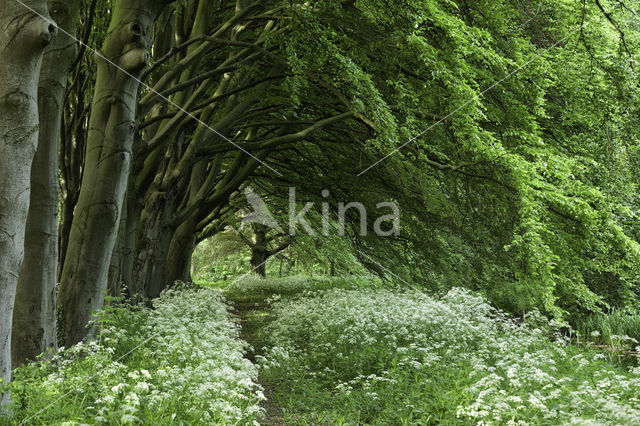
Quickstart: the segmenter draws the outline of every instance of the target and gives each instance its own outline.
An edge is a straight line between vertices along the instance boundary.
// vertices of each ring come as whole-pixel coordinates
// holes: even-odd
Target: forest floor
[[[274,315],[271,312],[266,301],[267,296],[262,295],[230,294],[226,298],[233,306],[235,310],[234,313],[239,319],[241,327],[240,338],[247,342],[254,349],[247,352],[247,357],[252,363],[256,363],[256,355],[262,355],[263,341],[260,334],[260,330],[274,319]],[[273,403],[274,389],[269,385],[259,380],[258,383],[263,387],[263,391],[266,398],[261,405],[265,412],[265,417],[261,420],[261,424],[273,426],[285,425],[282,409]]]
[[[267,425],[304,424],[489,424],[558,424],[574,419],[577,424],[591,424],[597,419],[605,419],[603,424],[640,424],[640,410],[636,404],[640,387],[640,368],[628,358],[592,345],[576,345],[560,334],[554,335],[554,326],[541,316],[521,325],[489,306],[484,299],[463,289],[456,289],[437,297],[406,289],[387,289],[367,280],[296,277],[262,280],[251,277],[220,287],[241,325],[240,337],[252,347],[244,357],[260,367],[258,380],[266,398],[261,405],[265,415],[258,421]]]
[[[579,345],[557,332],[556,325],[540,315],[531,315],[523,324],[491,307],[481,296],[457,287],[438,297],[400,287],[390,288],[368,278],[289,277],[280,279],[245,278],[240,280],[175,288],[162,294],[152,309],[126,304],[108,307],[100,314],[101,338],[63,350],[53,359],[16,368],[11,386],[14,416],[7,424],[259,424],[273,425],[420,424],[640,424],[640,368],[634,359],[592,344]]]

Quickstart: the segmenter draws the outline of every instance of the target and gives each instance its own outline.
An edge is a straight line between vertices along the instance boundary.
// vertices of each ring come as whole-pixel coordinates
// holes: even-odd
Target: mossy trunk
[[[44,48],[53,40],[57,28],[49,17],[46,1],[23,0],[23,4],[10,0],[0,0],[0,86],[0,183],[0,269],[0,378],[9,381],[11,369],[11,341],[14,304],[21,264],[23,260],[25,231],[30,198],[30,172],[38,141],[38,81]],[[2,404],[8,402],[9,395],[2,395]]]
[[[136,77],[148,63],[153,22],[167,1],[147,0],[117,0],[114,5],[110,26],[102,50],[102,57],[97,57],[98,67],[87,144],[86,159],[82,185],[78,202],[76,206],[60,284],[59,307],[62,311],[62,323],[66,347],[76,343],[87,335],[86,326],[93,312],[103,307],[111,255],[115,245],[130,169],[135,128],[135,113],[139,83]]]

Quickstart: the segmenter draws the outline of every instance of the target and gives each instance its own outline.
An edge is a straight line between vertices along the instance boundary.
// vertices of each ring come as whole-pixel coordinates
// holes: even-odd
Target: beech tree
[[[87,333],[86,327],[92,312],[102,307],[107,286],[108,268],[115,243],[130,169],[133,141],[135,130],[135,114],[139,83],[138,77],[148,63],[153,23],[168,1],[145,0],[133,1],[117,0],[114,5],[108,33],[100,54],[96,56],[98,67],[88,132],[83,182],[76,207],[60,282],[59,299],[66,346],[71,345],[82,339]]]
[[[49,10],[53,19],[65,33],[55,38],[45,51],[39,78],[38,91],[39,130],[38,146],[32,167],[30,204],[26,227],[24,260],[20,271],[13,317],[12,354],[13,365],[18,365],[48,350],[56,351],[57,345],[56,322],[56,291],[58,260],[58,185],[59,177],[58,150],[61,128],[61,118],[68,76],[78,51],[74,36],[79,14],[80,0],[52,2]]]
[[[132,229],[125,234],[136,238],[126,240],[128,245],[122,253],[134,254],[134,261],[122,259],[124,281],[131,283],[133,292],[153,299],[168,285],[187,276],[197,234],[219,217],[220,212],[240,185],[261,167],[271,152],[290,146],[331,125],[349,119],[353,114],[347,108],[315,111],[304,118],[293,119],[296,107],[289,102],[279,102],[286,97],[283,89],[289,67],[288,61],[274,53],[284,47],[278,35],[288,30],[288,23],[277,14],[285,10],[280,2],[217,2],[219,14],[202,2],[188,3],[166,22],[161,19],[162,32],[180,34],[172,38],[159,36],[154,51],[157,58],[148,72],[153,82],[153,90],[141,99],[138,114],[143,129],[134,164],[135,179],[130,187],[127,227]],[[210,64],[217,61],[213,70]]]
[[[30,171],[37,145],[39,125],[38,116],[38,78],[44,49],[53,39],[57,30],[55,23],[49,18],[46,1],[25,1],[21,3],[11,0],[2,0],[0,5],[0,50],[2,57],[0,64],[0,134],[2,139],[0,143],[0,196],[0,377],[10,381],[12,318],[19,272],[24,252],[24,240],[30,190]]]

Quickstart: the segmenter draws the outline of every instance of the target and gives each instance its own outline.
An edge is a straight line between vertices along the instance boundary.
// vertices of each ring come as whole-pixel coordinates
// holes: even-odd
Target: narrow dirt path
[[[266,308],[266,304],[263,299],[246,300],[230,297],[228,299],[236,309],[234,313],[240,319],[241,329],[240,337],[251,345],[255,351],[247,353],[247,357],[250,361],[255,362],[255,356],[260,354],[262,350],[262,345],[258,331],[272,320],[270,313]],[[259,377],[258,382],[264,389],[264,394],[267,399],[261,404],[265,411],[265,417],[262,419],[261,424],[273,426],[278,426],[285,425],[282,410],[273,403],[273,389],[261,382]]]

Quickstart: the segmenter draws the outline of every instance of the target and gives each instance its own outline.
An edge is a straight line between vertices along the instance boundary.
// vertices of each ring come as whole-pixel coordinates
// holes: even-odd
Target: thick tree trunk
[[[169,287],[176,281],[182,281],[187,282],[191,281],[190,272],[191,256],[195,248],[196,242],[196,230],[199,220],[198,212],[196,211],[186,218],[177,227],[170,244],[163,282],[165,288]],[[202,161],[194,166],[191,173],[188,190],[182,204],[187,205],[202,196],[199,192],[201,187],[206,181],[208,173],[208,167],[206,162]]]
[[[30,172],[38,141],[38,80],[44,47],[52,41],[56,31],[55,25],[49,18],[45,1],[24,0],[24,5],[12,0],[0,0],[0,86],[0,183],[0,269],[0,378],[10,381],[11,361],[11,334],[13,311],[19,272],[23,258],[25,229],[30,197]],[[3,395],[2,404],[8,401],[8,395]]]
[[[170,245],[167,257],[165,270],[164,287],[166,288],[172,285],[176,281],[182,281],[187,282],[191,280],[190,274],[191,256],[195,247],[196,238],[195,229],[197,223],[194,217],[184,222],[177,228]]]
[[[266,262],[268,258],[267,252],[256,247],[252,247],[252,255],[251,259],[252,271],[257,274],[264,278],[266,277]]]
[[[157,191],[157,185],[164,177],[167,165],[163,164],[161,168],[155,170],[152,190],[148,190],[144,207],[141,213],[136,242],[135,264],[133,270],[133,282],[137,292],[151,299],[159,296],[161,292],[165,287],[173,282],[173,277],[181,276],[173,262],[179,258],[181,263],[185,254],[176,252],[172,236],[177,231],[168,224],[176,213],[177,195],[175,190]],[[190,24],[190,37],[204,36],[207,32],[209,17],[207,2],[203,0],[188,3],[187,8],[192,8],[192,19],[186,19]],[[193,73],[203,58],[198,58],[180,76],[180,81],[186,81],[193,77]],[[181,105],[188,99],[193,89],[189,88],[174,95],[173,100],[176,104]],[[145,136],[150,138],[163,127],[158,123],[155,127],[146,131]],[[198,48],[199,44],[195,43],[187,49],[187,55],[191,53]],[[161,113],[161,109],[154,109],[152,115]],[[182,238],[184,232],[180,232],[178,238]],[[184,138],[184,135],[176,137]]]
[[[126,203],[127,209],[126,213],[127,217],[125,233],[123,241],[121,269],[121,273],[122,287],[126,290],[129,297],[133,294],[133,272],[135,260],[135,252],[136,236],[141,213],[143,205],[138,199],[132,182],[130,182]]]
[[[87,335],[86,325],[91,318],[91,313],[103,306],[110,260],[118,232],[118,227],[130,169],[135,122],[135,112],[139,82],[136,78],[148,62],[151,30],[154,20],[167,1],[149,0],[117,0],[113,9],[112,20],[103,47],[102,55],[108,59],[98,58],[98,68],[87,145],[87,154],[81,191],[76,207],[61,279],[59,297],[66,347],[76,343]]]
[[[265,227],[261,226],[254,226],[253,228],[255,239],[255,243],[251,245],[252,256],[251,261],[252,271],[264,278],[266,277],[266,263],[269,256],[268,243]]]
[[[40,75],[38,93],[39,124],[39,141],[32,167],[30,205],[26,226],[24,259],[19,277],[13,317],[12,352],[12,363],[14,368],[48,350],[55,351],[57,347],[55,289],[57,281],[58,241],[58,148],[64,92],[69,72],[77,52],[75,40],[65,35],[60,35],[45,50]],[[67,32],[74,35],[79,9],[79,0],[66,2],[58,1],[52,9],[54,21]]]
[[[107,295],[114,297],[118,297],[121,295],[122,281],[122,269],[124,258],[124,251],[125,237],[127,230],[127,216],[126,199],[123,206],[116,242],[111,257],[109,268],[107,284]]]
[[[167,256],[174,231],[168,224],[173,213],[173,201],[166,198],[172,198],[171,194],[156,194],[148,200],[142,212],[136,242],[136,250],[132,281],[136,294],[151,299],[158,297],[164,287],[164,274]]]

